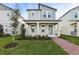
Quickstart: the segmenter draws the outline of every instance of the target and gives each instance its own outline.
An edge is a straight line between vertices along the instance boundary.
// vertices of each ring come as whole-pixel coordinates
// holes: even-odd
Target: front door
[[[53,25],[49,25],[49,35],[53,35]]]

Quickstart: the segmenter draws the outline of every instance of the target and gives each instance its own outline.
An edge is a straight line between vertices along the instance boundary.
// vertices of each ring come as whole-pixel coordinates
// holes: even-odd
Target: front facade
[[[59,20],[63,20],[61,22],[61,34],[63,34],[75,36],[79,36],[79,6],[76,7],[70,10],[61,17],[60,16]]]
[[[48,35],[50,37],[56,37],[60,36],[60,23],[59,25],[60,21],[61,20],[56,20],[55,16],[56,18],[56,13],[57,9],[52,8],[48,6],[42,4],[38,4],[38,9],[27,9],[28,15],[28,20],[24,20],[24,23],[25,21],[28,26],[27,29],[26,33],[27,32],[26,34],[29,35],[35,36],[36,35],[40,35],[42,36],[45,35],[43,36]]]

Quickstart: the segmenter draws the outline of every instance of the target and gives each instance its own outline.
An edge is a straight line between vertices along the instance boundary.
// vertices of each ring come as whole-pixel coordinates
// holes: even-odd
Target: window
[[[35,31],[35,25],[32,25],[31,28],[32,33],[36,32]]]
[[[9,13],[7,13],[7,16],[9,16]]]
[[[51,12],[48,12],[48,18],[51,18]]]
[[[43,12],[43,18],[51,18],[51,12],[49,11],[45,11],[47,12]]]
[[[8,29],[5,29],[6,32],[8,32]]]
[[[77,32],[77,31],[76,27],[78,26],[74,26],[74,31]]]
[[[75,13],[75,16],[73,17],[78,18],[78,13]]]
[[[41,30],[42,28],[41,32],[45,32],[45,25],[40,26],[42,27]]]
[[[43,12],[43,18],[46,18],[46,12]]]
[[[34,12],[32,12],[33,17],[34,16]]]
[[[8,25],[5,25],[6,28],[8,28]]]

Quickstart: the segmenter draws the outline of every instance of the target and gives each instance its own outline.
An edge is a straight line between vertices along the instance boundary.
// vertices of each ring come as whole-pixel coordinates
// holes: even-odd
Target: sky
[[[79,5],[79,3],[41,3],[43,4],[54,8],[57,9],[56,15],[56,19],[60,18],[61,16],[69,10]],[[37,9],[38,8],[38,4],[36,3],[18,3],[18,9],[20,9],[21,15],[26,19],[28,19],[27,10],[28,9]],[[17,7],[17,3],[5,3],[3,4],[14,9],[15,8]]]

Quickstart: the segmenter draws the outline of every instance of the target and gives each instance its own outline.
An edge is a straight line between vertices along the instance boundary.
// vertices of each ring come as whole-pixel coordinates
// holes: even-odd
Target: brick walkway
[[[66,40],[59,38],[52,38],[55,43],[56,43],[68,53],[71,55],[79,55],[79,46],[69,42]]]

